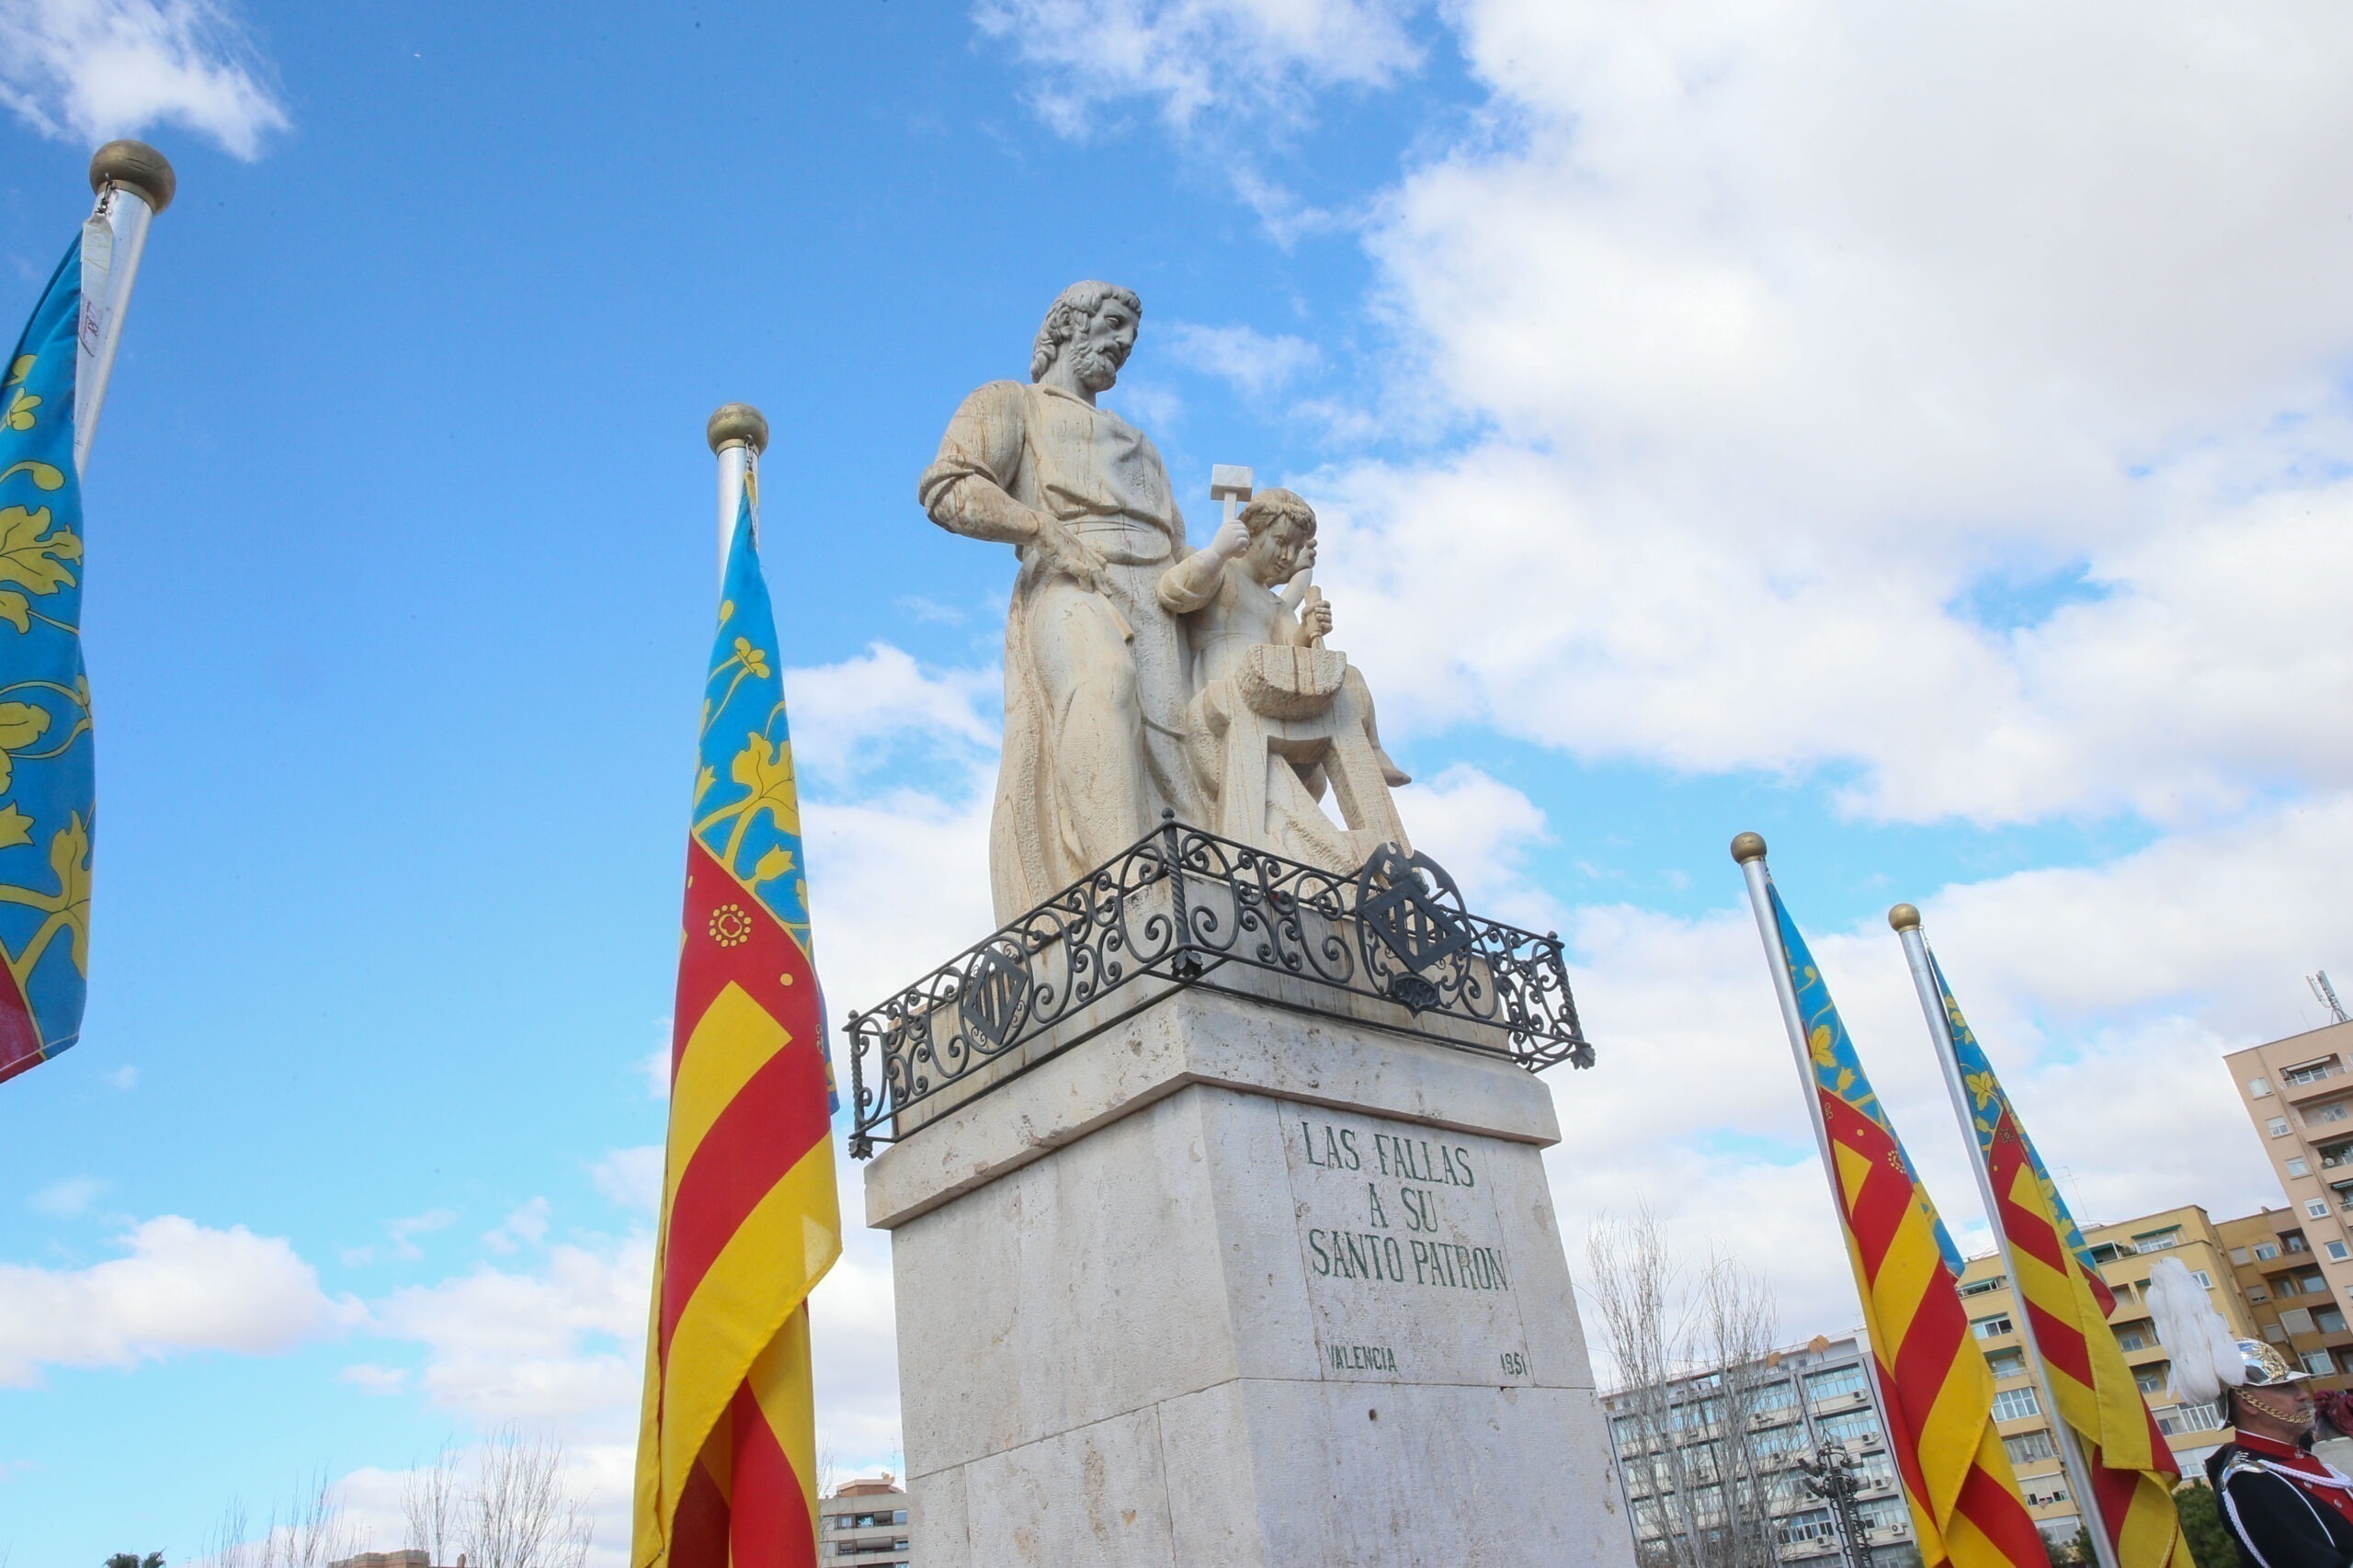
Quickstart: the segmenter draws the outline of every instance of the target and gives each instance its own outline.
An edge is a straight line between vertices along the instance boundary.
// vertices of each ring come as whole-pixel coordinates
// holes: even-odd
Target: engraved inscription
[[[1487,1178],[1496,1145],[1372,1119],[1291,1107],[1282,1119],[1290,1184],[1324,1376],[1488,1383],[1530,1380],[1512,1264]]]

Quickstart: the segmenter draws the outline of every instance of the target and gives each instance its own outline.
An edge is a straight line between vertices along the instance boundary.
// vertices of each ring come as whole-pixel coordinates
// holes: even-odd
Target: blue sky
[[[2324,5],[2220,22],[2188,6],[2001,10],[1974,33],[1859,4],[1562,6],[1555,0],[1001,0],[800,6],[218,6],[195,0],[36,0],[0,31],[0,310],[21,319],[85,209],[89,148],[136,131],[173,156],[181,194],[156,226],[88,477],[88,642],[103,802],[85,1043],[0,1090],[0,1553],[36,1565],[159,1548],[192,1559],[233,1496],[259,1517],[322,1467],[381,1547],[405,1467],[509,1422],[563,1436],[616,1560],[644,1305],[649,1158],[664,1120],[644,1064],[665,1040],[693,722],[713,593],[709,410],[745,398],[768,415],[765,529],[806,788],[817,949],[837,1012],[929,967],[986,927],[983,824],[1008,555],[931,528],[913,484],[963,392],[1021,369],[1042,309],[1073,278],[1109,277],[1143,295],[1143,338],[1111,402],[1154,434],[1203,539],[1211,462],[1247,462],[1319,506],[1326,586],[1415,787],[1406,820],[1486,908],[1571,937],[1599,1066],[1553,1085],[1570,1136],[1552,1162],[1565,1224],[1646,1199],[1694,1251],[1722,1244],[1768,1271],[1797,1337],[1853,1311],[1726,840],[1757,827],[1914,1149],[1964,1233],[1975,1221],[1883,908],[1921,902],[1957,990],[2089,1218],[2277,1199],[2216,1058],[2322,1019],[2299,977],[2353,957],[2339,870],[2353,842],[2342,586],[2353,563],[2353,236],[2337,200],[2353,24]],[[824,1438],[845,1471],[898,1466],[886,1247],[862,1233],[816,1303]]]

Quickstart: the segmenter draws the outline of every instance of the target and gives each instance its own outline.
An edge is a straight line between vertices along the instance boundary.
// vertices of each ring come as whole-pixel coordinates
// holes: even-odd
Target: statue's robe
[[[1160,574],[1190,552],[1164,463],[1149,438],[1120,418],[1055,387],[997,381],[974,391],[958,410],[918,487],[924,508],[944,528],[1016,544],[1020,564],[1008,611],[1005,660],[1006,728],[992,829],[992,887],[997,919],[1008,922],[1103,864],[1159,824],[1164,808],[1191,823],[1203,820],[1185,753],[1188,658],[1181,629],[1156,592]],[[1107,592],[1097,593],[1054,568],[1029,538],[1028,512],[1048,514],[1105,557]]]

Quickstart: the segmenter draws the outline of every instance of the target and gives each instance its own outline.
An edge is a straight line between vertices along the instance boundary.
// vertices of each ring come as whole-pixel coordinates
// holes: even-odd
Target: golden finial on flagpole
[[[729,403],[720,406],[711,415],[707,426],[708,440],[714,454],[736,445],[747,447],[755,453],[763,453],[770,437],[767,423],[758,409],[745,403]]]
[[[89,180],[94,195],[111,184],[136,191],[145,201],[153,213],[160,213],[170,204],[176,193],[176,174],[167,158],[154,147],[138,141],[125,139],[109,142],[96,151],[89,167]]]
[[[1735,861],[1744,865],[1751,861],[1763,859],[1767,853],[1767,843],[1761,835],[1754,832],[1743,832],[1735,836],[1731,842],[1731,855]]]
[[[1900,902],[1890,909],[1887,915],[1888,922],[1892,928],[1900,933],[1919,928],[1921,923],[1921,914],[1914,904]]]

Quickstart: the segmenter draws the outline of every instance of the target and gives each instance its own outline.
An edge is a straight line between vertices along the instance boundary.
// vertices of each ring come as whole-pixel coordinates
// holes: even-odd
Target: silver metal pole
[[[764,450],[769,437],[767,423],[757,409],[745,403],[729,403],[715,411],[707,424],[707,437],[718,461],[717,515],[719,574],[723,584],[735,519],[747,479],[755,473],[757,456]]]
[[[119,347],[122,327],[153,218],[168,205],[176,190],[176,176],[168,161],[156,150],[139,142],[117,141],[101,147],[92,160],[89,176],[97,200],[85,227],[82,252],[82,316],[78,324],[74,450],[77,473],[85,472]]]
[[[1768,889],[1765,840],[1755,833],[1742,833],[1732,841],[1732,854],[1742,868],[1773,978],[1775,991],[1804,1091],[1803,1098],[1829,1184],[1829,1190],[1843,1238],[1847,1221],[1842,1198],[1843,1191],[1819,1099],[1819,1088],[1794,988],[1789,973],[1788,956],[1772,913]]]
[[[1891,909],[1887,919],[1899,935],[1929,1028],[1933,1045],[1967,1149],[1968,1156],[2009,1284],[2020,1335],[2055,1437],[2060,1456],[2099,1568],[2119,1568],[2090,1479],[2090,1462],[2056,1401],[2047,1365],[2037,1338],[2009,1239],[1999,1220],[1999,1206],[1988,1163],[1975,1131],[1973,1109],[1960,1071],[1950,1026],[1929,959],[1917,909],[1901,903]]]

